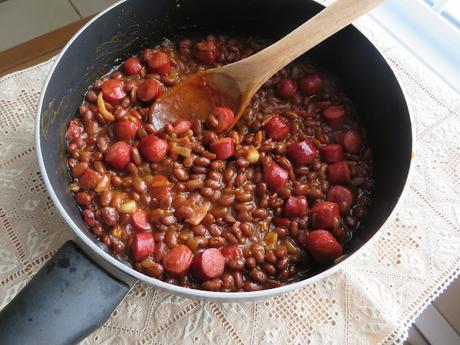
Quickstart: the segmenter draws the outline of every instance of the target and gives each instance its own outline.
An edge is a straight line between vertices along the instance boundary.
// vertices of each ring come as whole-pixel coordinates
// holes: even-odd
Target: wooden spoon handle
[[[252,86],[257,85],[256,89],[262,84],[271,76],[283,67],[304,53],[349,24],[354,20],[384,1],[385,0],[336,0],[336,1],[283,38],[265,49],[236,64],[232,72],[238,72],[237,78],[241,81],[246,80],[251,82]]]

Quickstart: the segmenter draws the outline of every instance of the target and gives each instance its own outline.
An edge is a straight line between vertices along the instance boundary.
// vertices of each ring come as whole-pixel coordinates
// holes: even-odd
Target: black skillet
[[[115,63],[161,41],[164,37],[174,39],[199,35],[224,33],[247,36],[258,36],[277,40],[321,10],[322,6],[310,0],[237,0],[227,1],[193,0],[130,0],[121,2],[100,14],[75,35],[57,59],[43,88],[37,114],[36,137],[36,149],[42,175],[50,196],[75,235],[75,240],[67,242],[0,314],[0,343],[9,345],[72,344],[82,339],[108,319],[112,310],[118,305],[134,282],[141,280],[147,283],[190,298],[206,298],[222,301],[238,301],[273,296],[300,287],[334,272],[350,258],[301,282],[274,289],[255,292],[229,293],[210,292],[177,287],[143,275],[109,255],[106,249],[89,232],[69,191],[64,144],[64,134],[70,119],[74,116],[86,90],[93,81],[110,70]],[[307,53],[317,66],[338,76],[343,82],[346,92],[353,101],[367,130],[374,157],[375,190],[372,204],[355,238],[347,249],[348,254],[354,253],[370,240],[394,212],[409,174],[413,139],[410,116],[402,90],[392,70],[377,49],[356,28],[349,26]]]

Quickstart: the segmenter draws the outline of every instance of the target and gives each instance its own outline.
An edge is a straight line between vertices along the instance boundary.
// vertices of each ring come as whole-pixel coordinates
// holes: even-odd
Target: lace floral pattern
[[[404,202],[394,220],[380,231],[377,240],[363,251],[341,271],[316,283],[282,296],[255,302],[222,304],[181,298],[140,283],[136,284],[105,325],[83,341],[81,345],[100,344],[228,344],[249,345],[346,344],[361,345],[402,343],[412,320],[460,273],[460,169],[457,161],[460,154],[458,139],[460,135],[460,97],[428,69],[412,56],[367,16],[357,22],[358,27],[381,49],[399,77],[406,92],[415,123],[417,146],[413,175]],[[33,139],[33,123],[40,90],[52,61],[0,78],[0,217],[0,309],[6,305],[62,243],[72,236],[70,231],[62,231],[65,225],[46,193],[35,158]]]

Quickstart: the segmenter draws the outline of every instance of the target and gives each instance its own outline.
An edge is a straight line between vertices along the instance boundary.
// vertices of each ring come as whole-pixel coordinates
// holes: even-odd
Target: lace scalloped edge
[[[460,266],[457,266],[452,273],[448,274],[448,276],[445,280],[441,279],[445,276],[443,275],[437,279],[437,283],[440,280],[444,280],[433,292],[426,292],[421,295],[412,303],[419,306],[403,323],[401,326],[396,329],[388,336],[378,344],[382,345],[401,344],[408,338],[408,332],[410,328],[415,321],[435,299],[445,291],[448,287],[460,274]]]

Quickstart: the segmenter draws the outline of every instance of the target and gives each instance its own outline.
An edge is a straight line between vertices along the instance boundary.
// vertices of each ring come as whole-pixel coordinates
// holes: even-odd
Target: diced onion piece
[[[119,212],[123,213],[127,213],[131,214],[135,212],[137,207],[136,204],[137,203],[133,200],[129,200],[120,205]]]
[[[177,153],[177,154],[182,156],[186,158],[190,157],[191,154],[191,150],[188,148],[181,146],[177,145],[173,145],[172,150],[173,148],[173,152]]]
[[[127,115],[127,119],[134,123],[135,124],[139,122],[137,121],[141,120],[137,117],[132,115]]]
[[[160,175],[154,175],[151,180],[150,185],[152,188],[161,187],[168,187],[169,185],[169,181],[166,176]]]
[[[75,193],[79,191],[80,189],[79,185],[76,183],[71,183],[69,187],[70,191],[75,192]]]
[[[299,248],[296,244],[293,239],[289,238],[285,240],[285,245],[289,254],[293,255],[297,255],[300,253],[300,249]]]
[[[189,145],[190,143],[190,138],[188,137],[179,137],[181,138],[177,138],[175,142],[179,145],[184,146]]]
[[[271,231],[266,235],[264,239],[267,244],[266,247],[266,249],[271,250],[273,250],[277,243],[278,239],[278,235],[275,231]]]
[[[246,156],[246,159],[252,164],[254,164],[259,160],[260,154],[258,150],[254,148],[251,148],[248,152]]]
[[[97,105],[99,113],[106,119],[104,120],[110,121],[108,122],[113,122],[115,119],[114,115],[112,114],[106,109],[103,97],[103,93],[101,91],[98,95],[97,100]]]
[[[153,259],[148,257],[148,258],[143,259],[140,263],[140,265],[144,268],[149,268],[153,267],[154,263]]]
[[[197,240],[193,237],[192,237],[187,240],[187,245],[194,253],[198,248],[199,244]]]
[[[100,193],[108,188],[110,184],[110,179],[108,175],[104,175],[103,177],[97,185],[95,189],[96,192],[99,193]]]
[[[208,202],[196,207],[194,207],[194,211],[193,215],[185,219],[186,222],[193,225],[199,225],[203,219],[206,215],[210,207],[210,203]]]
[[[122,231],[121,226],[117,224],[117,225],[114,226],[111,231],[111,235],[116,238],[121,238],[122,236]]]

